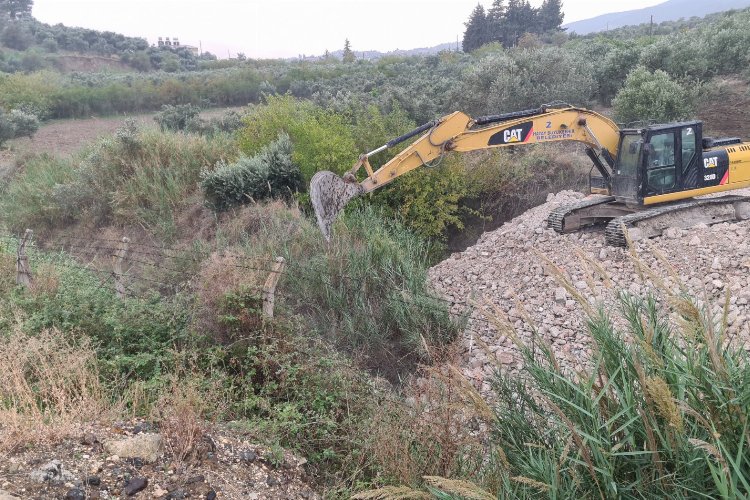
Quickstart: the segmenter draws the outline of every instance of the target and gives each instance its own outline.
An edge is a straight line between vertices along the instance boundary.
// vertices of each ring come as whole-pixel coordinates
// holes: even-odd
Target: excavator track
[[[547,220],[548,226],[560,234],[568,232],[572,232],[580,228],[580,224],[573,227],[566,227],[565,222],[567,217],[574,214],[575,212],[590,208],[598,205],[602,205],[614,202],[616,198],[610,196],[585,200],[581,202],[574,204],[562,206],[556,209],[550,213]]]
[[[686,212],[692,209],[714,207],[722,205],[732,205],[736,203],[750,202],[750,196],[729,195],[729,196],[701,199],[693,199],[664,206],[657,207],[614,218],[607,225],[605,231],[605,236],[607,244],[618,247],[627,247],[627,239],[625,235],[625,229],[630,230],[637,228],[638,223],[646,221],[652,221],[659,217],[680,212]],[[730,220],[725,217],[714,220],[705,220],[707,224],[724,222]]]

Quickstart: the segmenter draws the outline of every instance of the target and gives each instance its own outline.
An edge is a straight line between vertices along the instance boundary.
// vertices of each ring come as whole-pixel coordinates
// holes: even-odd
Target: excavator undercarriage
[[[686,229],[701,224],[710,225],[738,220],[747,220],[750,216],[750,196],[727,195],[722,197],[695,199],[669,203],[650,208],[629,207],[625,204],[617,202],[615,197],[603,196],[585,200],[577,204],[563,206],[551,212],[548,218],[548,226],[561,234],[572,233],[591,226],[606,225],[605,236],[608,246],[627,247],[628,240],[633,241],[659,236],[668,228],[677,228]]]

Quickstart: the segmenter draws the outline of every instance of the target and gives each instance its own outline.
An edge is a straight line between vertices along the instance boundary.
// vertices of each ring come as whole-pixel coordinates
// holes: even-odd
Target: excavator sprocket
[[[355,182],[348,182],[331,171],[320,171],[313,176],[310,185],[310,196],[318,224],[326,240],[330,242],[331,228],[338,215],[350,200],[364,193],[363,186]]]

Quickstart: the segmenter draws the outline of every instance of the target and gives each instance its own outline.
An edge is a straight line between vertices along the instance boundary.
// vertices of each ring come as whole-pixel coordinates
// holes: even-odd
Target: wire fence
[[[67,234],[60,236],[46,249],[35,245],[28,232],[25,236],[0,234],[0,245],[6,253],[16,253],[17,273],[21,272],[19,261],[24,258],[30,261],[28,287],[33,281],[33,274],[40,264],[45,263],[85,273],[99,281],[96,288],[110,291],[121,299],[138,300],[162,300],[183,292],[195,293],[200,292],[215,293],[215,290],[200,285],[201,280],[194,277],[207,258],[221,259],[222,266],[253,272],[266,277],[264,286],[243,283],[239,289],[244,293],[254,293],[262,300],[264,315],[272,317],[276,297],[280,297],[293,304],[306,300],[298,293],[294,293],[294,280],[303,280],[328,291],[343,292],[355,296],[364,292],[359,279],[344,273],[336,273],[334,283],[325,275],[314,276],[309,274],[310,269],[303,264],[276,259],[244,255],[214,249],[194,247],[187,250],[149,244],[128,242],[127,238],[120,239],[85,237]],[[452,320],[460,322],[460,327],[469,340],[469,350],[473,348],[475,339],[495,329],[495,323],[476,313],[470,301],[438,296],[432,293],[407,291],[403,288],[383,288],[388,284],[382,283],[381,291],[389,292],[389,299],[397,302],[406,307],[448,315]],[[169,281],[161,280],[157,271],[173,273]],[[278,284],[283,277],[289,278],[284,284],[289,290],[279,289]],[[476,329],[479,325],[483,326],[483,332]],[[24,239],[30,240],[23,246]]]
[[[141,243],[128,243],[121,260],[129,265],[129,269],[119,273],[112,269],[104,269],[104,259],[118,259],[118,252],[123,251],[123,239],[90,238],[64,234],[58,239],[55,245],[45,250],[30,245],[25,252],[34,256],[36,261],[43,261],[66,267],[76,267],[80,270],[111,277],[113,282],[146,284],[148,288],[163,291],[188,288],[193,291],[211,291],[196,284],[193,275],[206,258],[212,257],[222,259],[221,266],[273,275],[286,276],[306,281],[313,285],[358,294],[362,292],[361,279],[342,273],[336,273],[335,278],[339,282],[333,283],[326,275],[311,276],[304,265],[286,261],[286,266],[295,270],[279,270],[276,259],[257,257],[207,249],[192,248],[187,251],[173,248]],[[454,306],[461,306],[466,310],[473,308],[468,301],[449,298],[423,292],[407,291],[402,288],[391,288],[393,300],[399,301],[406,305],[419,307],[439,312],[450,312]],[[175,273],[174,280],[167,282],[145,276],[144,268]],[[23,236],[0,234],[0,241],[6,242],[6,252],[20,245]],[[299,299],[276,289],[275,294],[292,300]],[[245,290],[263,293],[263,288],[244,285]],[[142,272],[133,272],[133,267],[140,267]],[[476,318],[479,322],[490,323],[482,318]]]

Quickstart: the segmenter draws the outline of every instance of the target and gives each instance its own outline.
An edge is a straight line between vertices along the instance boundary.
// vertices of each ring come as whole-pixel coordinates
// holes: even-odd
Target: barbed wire
[[[215,290],[199,286],[190,281],[180,284],[168,283],[141,275],[123,273],[119,282],[120,288],[116,290],[117,276],[114,271],[98,269],[89,265],[83,265],[74,262],[74,257],[114,257],[121,247],[95,245],[91,246],[78,246],[70,245],[69,249],[77,249],[76,253],[60,252],[50,258],[50,253],[32,245],[26,249],[30,255],[38,254],[44,257],[52,265],[100,276],[96,291],[112,286],[111,292],[135,300],[147,300],[143,291],[135,291],[127,282],[149,283],[149,290],[155,292],[160,300],[165,299],[161,290],[171,290],[175,293],[179,293],[181,288],[194,292],[216,293]],[[448,308],[411,300],[403,296],[404,292],[413,297],[420,297],[453,306],[457,305],[472,306],[464,301],[458,301],[426,294],[411,292],[402,288],[392,288],[393,294],[388,298],[407,306],[411,306],[453,316],[462,316],[451,312]],[[269,268],[225,263],[221,265],[237,268],[269,273],[273,272],[306,280],[314,284],[319,284],[331,290],[343,289],[352,293],[361,293],[362,288],[349,285],[335,284],[321,278],[317,278],[300,273],[279,272]],[[124,261],[184,274],[191,272],[185,269],[179,269],[160,263],[126,257]],[[189,260],[201,262],[194,258],[173,256],[158,252],[151,252],[128,248],[128,253],[170,259]],[[260,262],[264,261],[276,263],[275,260],[256,258],[234,254],[224,254],[213,252],[203,252],[207,255],[214,254],[239,260]],[[480,337],[487,333],[471,328],[468,323],[460,326],[462,334]],[[276,288],[273,294],[293,302],[303,300],[298,296],[293,296]],[[261,297],[264,292],[262,288],[244,283],[239,285],[242,290],[258,293]],[[493,327],[495,323],[473,314],[470,321]],[[122,240],[110,240],[99,238],[85,238],[75,237],[71,239],[120,243]],[[0,239],[19,243],[23,237],[0,234]],[[483,382],[482,378],[469,373],[463,373],[464,377],[474,382]],[[309,271],[309,267],[294,263],[286,263],[304,272]],[[344,274],[338,274],[337,277],[350,282],[359,280]],[[195,311],[188,309],[187,314],[191,319]],[[100,249],[113,253],[99,255]],[[163,250],[155,246],[140,245],[148,248]]]
[[[286,264],[297,269],[299,273],[281,272],[271,268],[253,265],[234,264],[223,262],[224,266],[267,273],[276,273],[302,279],[316,285],[321,285],[330,290],[336,291],[342,289],[350,293],[357,294],[362,293],[361,279],[341,273],[335,276],[349,284],[335,283],[325,279],[321,276],[317,277],[309,276],[310,267],[295,263]],[[410,291],[406,289],[391,287],[393,293],[389,299],[410,306],[448,314],[454,316],[459,315],[443,308],[420,301],[408,300],[404,295],[417,299],[422,298],[442,303],[448,306],[471,306],[468,302],[441,297],[426,293]],[[68,245],[68,255],[73,257],[82,256],[93,258],[117,257],[115,253],[120,251],[121,247],[97,245],[90,246]],[[150,245],[134,244],[161,251],[154,252],[130,248],[130,243],[127,252],[161,259],[188,260],[197,263],[202,262],[194,257],[182,257],[163,253],[164,248]],[[192,272],[188,269],[181,269],[158,262],[152,262],[127,256],[124,260],[128,262],[185,275]],[[179,284],[165,282],[128,273],[122,276],[132,280],[146,282],[157,286],[162,290],[178,290]],[[244,261],[277,263],[265,258],[253,257],[230,253],[220,253],[207,251],[200,253]],[[75,266],[58,259],[57,264],[105,275],[105,282],[115,275],[112,271],[102,271],[90,266]],[[121,244],[121,240],[101,238],[87,238],[64,234],[63,237],[81,241],[97,241]],[[21,238],[17,236],[0,234],[0,239],[16,242],[20,242]],[[189,282],[189,288],[194,291],[215,292],[211,290]],[[294,301],[301,300],[277,290],[275,294]],[[245,284],[244,289],[262,293],[263,289]],[[491,325],[491,323],[475,316],[473,320]],[[30,254],[41,250],[33,246],[28,249]],[[112,252],[103,255],[99,251]],[[61,249],[65,252],[65,245],[61,245]],[[395,295],[401,295],[400,299]]]

